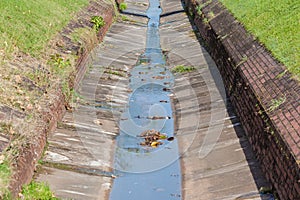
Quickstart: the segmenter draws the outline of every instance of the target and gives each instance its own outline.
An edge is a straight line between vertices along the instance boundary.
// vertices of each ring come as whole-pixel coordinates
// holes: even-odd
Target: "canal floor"
[[[270,186],[265,180],[238,119],[226,95],[218,69],[195,35],[196,31],[190,23],[180,1],[172,0],[161,0],[160,5],[161,10],[159,32],[159,43],[153,48],[160,51],[153,60],[164,58],[158,62],[149,62],[149,52],[146,47],[149,42],[148,18],[130,15],[114,23],[101,44],[92,53],[89,69],[81,82],[78,92],[79,96],[74,111],[67,113],[57,129],[49,138],[49,145],[44,158],[44,164],[40,173],[36,175],[36,180],[47,182],[58,198],[67,199],[110,199],[114,200],[161,199],[205,200],[232,199],[272,199],[271,195],[259,194],[259,188]],[[176,139],[155,148],[146,148],[141,146],[136,135],[148,129],[159,129],[160,131]],[[127,13],[146,15],[150,3],[139,0],[126,2],[128,6]],[[188,73],[170,73],[173,67],[180,66],[191,66],[196,69]],[[154,155],[155,159],[146,160],[147,155]],[[137,125],[128,127],[129,119]],[[166,117],[155,121],[153,117]],[[136,156],[141,157],[138,163]],[[133,106],[132,102],[139,102]]]

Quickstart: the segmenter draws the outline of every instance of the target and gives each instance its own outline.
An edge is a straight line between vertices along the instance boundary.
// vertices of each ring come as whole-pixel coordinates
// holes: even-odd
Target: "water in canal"
[[[149,19],[148,23],[146,48],[144,54],[141,55],[137,64],[131,71],[130,84],[130,88],[134,91],[130,94],[128,105],[126,111],[122,114],[120,123],[120,134],[117,138],[117,142],[114,163],[115,173],[118,177],[114,179],[113,187],[110,196],[110,200],[151,200],[155,199],[160,200],[164,200],[181,199],[181,175],[177,140],[161,140],[162,144],[156,147],[146,146],[139,145],[145,139],[139,136],[142,132],[150,130],[155,130],[166,135],[171,139],[174,135],[174,124],[172,108],[170,100],[172,86],[174,81],[173,76],[165,65],[166,64],[160,46],[159,25],[161,10],[159,0],[150,0],[150,4],[146,14]]]

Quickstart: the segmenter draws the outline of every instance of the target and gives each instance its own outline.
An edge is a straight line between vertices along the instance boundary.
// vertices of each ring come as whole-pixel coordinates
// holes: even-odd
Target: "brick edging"
[[[292,76],[281,63],[274,59],[268,50],[251,35],[244,28],[229,12],[218,0],[201,0],[196,2],[195,0],[185,0],[188,11],[193,16],[193,20],[203,38],[206,42],[211,55],[215,61],[221,73],[226,90],[235,108],[255,153],[267,178],[272,184],[274,188],[278,193],[281,199],[300,199],[300,170],[299,166],[300,154],[300,104],[299,100],[300,90],[300,85],[298,81],[292,78]],[[201,12],[197,9],[200,4]]]
[[[10,191],[13,197],[17,197],[22,188],[22,185],[27,184],[30,182],[34,174],[34,173],[38,159],[41,157],[47,141],[47,137],[56,127],[58,121],[61,120],[65,112],[65,98],[61,89],[55,90],[51,95],[55,96],[55,100],[48,106],[49,108],[47,112],[43,113],[43,124],[36,128],[35,130],[38,134],[30,138],[31,140],[29,144],[24,144],[20,150],[16,161],[14,165],[13,175],[9,184]],[[76,71],[70,75],[70,86],[76,88],[83,77],[86,71],[88,64],[91,60],[90,53],[98,43],[102,41],[106,33],[113,22],[113,20],[115,13],[113,5],[105,9],[104,13],[101,13],[105,21],[105,26],[100,29],[98,33],[98,38],[88,44],[86,44],[84,52],[80,53],[76,65]]]

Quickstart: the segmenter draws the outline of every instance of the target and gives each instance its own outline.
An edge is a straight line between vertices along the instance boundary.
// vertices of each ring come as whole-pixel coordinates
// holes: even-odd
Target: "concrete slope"
[[[174,98],[177,134],[181,151],[181,158],[183,178],[183,199],[187,200],[230,199],[272,199],[271,195],[260,195],[258,189],[262,187],[270,186],[265,180],[263,175],[252,151],[249,143],[228,99],[227,99],[221,77],[215,64],[206,51],[200,44],[195,35],[192,27],[185,13],[178,13],[161,18],[161,33],[162,49],[167,52],[167,60],[171,68],[178,65],[191,66],[197,68],[193,72],[175,75]],[[182,9],[181,2],[174,0],[166,0],[162,2],[162,8],[165,13],[173,13]]]
[[[119,132],[118,125],[120,114],[124,108],[128,97],[128,70],[136,63],[138,58],[145,46],[146,28],[145,19],[136,17],[134,18],[128,17],[126,22],[122,21],[114,23],[103,41],[95,50],[91,57],[91,61],[88,71],[80,84],[76,101],[73,111],[66,113],[62,121],[57,129],[48,139],[49,145],[43,160],[44,164],[41,171],[36,178],[39,181],[47,182],[57,197],[64,199],[108,199],[108,195],[114,175],[112,173],[112,168],[114,149],[114,141],[115,137]]]

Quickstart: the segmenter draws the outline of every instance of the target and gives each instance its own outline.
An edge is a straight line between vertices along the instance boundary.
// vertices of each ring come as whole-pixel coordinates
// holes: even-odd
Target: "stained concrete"
[[[175,75],[174,98],[177,134],[181,151],[181,157],[183,181],[183,199],[187,200],[190,199],[204,200],[211,199],[270,199],[270,195],[259,195],[258,188],[269,185],[265,180],[253,153],[251,149],[250,145],[229,101],[226,97],[225,90],[222,79],[214,62],[206,51],[200,44],[195,35],[192,27],[185,13],[179,13],[161,18],[161,33],[162,49],[168,52],[167,56],[170,67],[180,65],[193,66],[197,69],[187,74],[181,74]],[[170,12],[182,9],[180,2],[175,0],[166,0],[162,2],[162,9],[166,12]]]
[[[64,199],[107,199],[114,176],[112,173],[112,168],[115,140],[116,135],[119,133],[118,124],[120,117],[120,113],[124,110],[128,95],[128,71],[137,61],[138,57],[142,52],[145,46],[146,28],[145,19],[136,17],[134,22],[118,22],[114,23],[104,40],[91,55],[93,59],[85,76],[81,82],[78,92],[76,103],[73,104],[74,108],[72,112],[67,112],[62,121],[57,129],[48,139],[49,145],[47,150],[43,159],[45,163],[42,168],[41,172],[37,175],[37,180],[47,182],[57,197]]]
[[[213,61],[197,39],[185,13],[180,12],[162,18],[160,27],[161,41],[161,46],[166,55],[167,63],[171,68],[178,65],[193,66],[197,69],[190,73],[182,74],[175,74],[175,84],[173,88],[173,99],[176,134],[180,148],[182,172],[182,192],[184,200],[193,199],[267,199],[267,196],[261,196],[258,192],[259,187],[268,185],[263,177],[238,119],[235,115],[232,107],[226,96],[220,75]],[[119,131],[118,124],[121,119],[120,115],[124,110],[128,97],[129,69],[136,64],[138,57],[145,48],[147,26],[143,17],[128,16],[129,21],[121,21],[114,23],[104,40],[97,48],[93,55],[94,59],[81,83],[78,93],[80,94],[72,112],[68,112],[57,130],[49,138],[49,145],[44,158],[45,165],[37,177],[38,181],[48,182],[55,195],[64,199],[107,199],[115,176],[112,172],[115,138]],[[164,13],[169,13],[183,9],[180,1],[170,0],[163,0],[161,4]],[[147,7],[145,2],[128,1],[128,12],[144,13]]]

